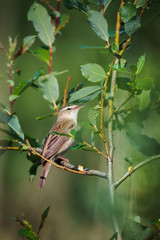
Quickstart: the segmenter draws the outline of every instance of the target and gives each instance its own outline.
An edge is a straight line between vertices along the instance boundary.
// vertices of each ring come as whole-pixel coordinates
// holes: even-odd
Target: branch
[[[109,71],[107,74],[106,80],[105,81],[104,86],[102,90],[101,99],[101,115],[100,122],[101,120],[100,125],[101,133],[101,137],[104,143],[106,151],[108,157],[109,159],[109,151],[107,142],[104,131],[104,121],[103,123],[104,117],[104,101],[107,89],[108,81],[112,71],[112,67],[114,63],[115,59],[115,57],[114,57],[111,64]]]
[[[62,161],[63,157],[62,160],[60,157],[56,159],[56,162],[59,158],[61,160],[59,165],[58,163],[48,160],[50,159],[47,159],[40,154],[34,149],[36,148],[32,148],[28,140],[26,138],[26,142],[29,148],[28,149],[34,154],[38,156],[42,159],[50,163],[58,168],[74,173],[82,175],[93,176],[97,176],[102,178],[106,178],[107,180],[107,174],[103,172],[96,170],[85,168],[84,168],[81,166],[77,167],[65,161]]]
[[[130,176],[136,171],[143,166],[153,161],[154,160],[160,159],[160,153],[159,155],[152,157],[141,162],[134,167],[132,167],[130,171],[126,172],[122,177],[115,182],[114,183],[113,185],[115,189],[126,179]]]
[[[114,104],[114,98],[116,86],[117,70],[115,70],[112,72],[111,87],[109,103],[109,117],[108,130],[109,146],[109,153],[111,161],[112,161],[114,148],[113,143],[113,119],[112,117],[114,112],[113,108]],[[115,64],[118,64],[119,62],[119,58],[116,58],[115,60]]]

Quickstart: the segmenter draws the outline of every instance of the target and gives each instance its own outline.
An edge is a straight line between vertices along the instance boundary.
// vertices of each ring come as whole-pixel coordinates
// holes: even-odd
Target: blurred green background
[[[10,240],[19,239],[17,232],[20,226],[10,218],[14,216],[20,217],[22,211],[36,230],[40,221],[40,215],[48,205],[52,206],[46,223],[41,233],[41,239],[50,240],[54,239],[59,240],[85,239],[89,240],[108,239],[112,234],[112,229],[106,181],[95,177],[91,177],[75,175],[52,167],[47,180],[46,186],[41,191],[38,187],[40,168],[34,182],[29,182],[29,176],[28,171],[31,164],[26,158],[26,153],[8,152],[1,156],[0,167],[0,239]],[[80,82],[85,81],[80,72],[80,65],[87,63],[96,63],[100,64],[105,68],[106,63],[110,63],[111,56],[102,54],[96,50],[79,50],[80,45],[103,45],[103,43],[94,33],[86,22],[85,16],[79,12],[74,10],[70,11],[64,8],[62,3],[61,11],[70,14],[70,20],[66,27],[62,30],[62,35],[57,37],[55,43],[56,51],[53,57],[53,70],[58,71],[69,70],[69,72],[58,77],[62,97],[68,74],[73,76],[69,88],[73,87]],[[126,216],[140,216],[145,224],[156,218],[160,218],[159,201],[160,192],[159,181],[159,170],[160,164],[156,161],[138,171],[117,190],[118,207],[122,225]],[[150,23],[139,30],[137,34],[133,37],[131,46],[124,56],[130,64],[135,63],[142,54],[146,52],[146,62],[143,70],[142,75],[146,77],[152,77],[158,90],[160,90],[159,58],[160,46],[160,38],[159,17],[155,17]],[[41,141],[48,132],[55,121],[55,117],[38,121],[34,118],[38,116],[46,115],[52,112],[45,101],[40,94],[33,89],[28,89],[16,102],[14,109],[20,120],[21,125],[24,132],[37,138]],[[34,1],[6,0],[0,0],[0,7],[1,11],[0,18],[0,40],[7,49],[8,45],[8,36],[18,36],[19,45],[23,37],[35,34],[33,26],[27,19],[27,12]],[[126,156],[130,156],[138,162],[144,159],[143,155],[135,151],[127,139],[124,131],[116,131],[114,137],[116,150],[115,151],[115,161],[114,166],[116,179],[122,175],[127,170],[128,166],[124,159]],[[75,165],[79,164],[94,169],[106,170],[105,160],[93,153],[81,151],[70,151],[65,155]],[[34,73],[42,66],[47,73],[48,70],[43,63],[27,53],[19,58],[16,62],[15,68],[22,68],[22,72],[20,76],[16,76],[15,81],[26,80],[31,79]],[[153,111],[145,123],[146,134],[151,137],[155,137],[160,143],[159,125],[160,117]],[[108,10],[108,17],[109,29],[115,29],[115,16],[119,5],[119,1],[113,1]],[[1,86],[0,101],[7,105],[9,90],[4,80],[0,80]],[[88,121],[87,113],[89,109],[95,102],[85,104],[87,105],[79,113],[79,121]],[[6,59],[0,51],[0,71],[3,72],[3,76],[7,81],[6,66]],[[149,19],[156,10],[159,5],[155,3],[152,8],[144,14],[143,20]],[[124,91],[118,91],[117,96],[116,104],[123,102],[124,96],[128,96]],[[42,45],[38,39],[34,47]],[[89,139],[86,133],[85,138]]]

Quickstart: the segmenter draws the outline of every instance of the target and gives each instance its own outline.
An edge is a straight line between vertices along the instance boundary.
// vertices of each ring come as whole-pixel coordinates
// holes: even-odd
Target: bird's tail
[[[47,176],[49,172],[50,168],[52,164],[48,162],[46,162],[42,169],[41,176],[40,174],[39,187],[42,188],[43,188],[44,185],[46,181]]]

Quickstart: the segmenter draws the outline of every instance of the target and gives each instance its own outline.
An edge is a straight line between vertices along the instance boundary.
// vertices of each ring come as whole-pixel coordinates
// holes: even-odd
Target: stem
[[[114,183],[114,187],[115,189],[126,179],[130,176],[136,171],[143,166],[155,160],[160,159],[160,154],[158,155],[145,160],[138,164],[134,167],[132,167],[131,171],[126,172],[122,177],[115,182]]]
[[[55,19],[55,33],[58,25],[59,17],[57,15]],[[61,0],[58,0],[58,3],[57,3],[57,12],[60,12],[60,4],[61,4]],[[56,33],[55,34],[56,34]]]
[[[116,84],[117,71],[115,69],[112,73],[111,83],[111,87],[109,103],[109,119],[108,130],[109,148],[109,154],[110,158],[109,158],[107,163],[108,171],[108,183],[110,200],[112,213],[112,219],[115,233],[116,231],[118,235],[118,240],[122,240],[121,232],[119,226],[117,219],[116,213],[115,194],[115,189],[113,183],[114,183],[113,164],[113,154],[114,150],[113,139],[113,120],[112,116],[114,112],[113,108],[114,104],[114,99]],[[119,62],[119,58],[116,58],[115,60],[115,64],[118,64]]]
[[[12,82],[12,59],[9,64],[9,78]],[[13,105],[14,101],[13,99],[10,103],[10,113],[12,116],[13,112]],[[10,97],[12,95],[13,89],[12,85],[10,84],[9,83],[10,93]]]
[[[52,45],[50,45],[49,48],[49,57],[50,55],[49,64],[49,75],[52,71],[52,66],[53,56],[53,52]]]
[[[114,57],[112,62],[108,73],[107,74],[106,80],[105,81],[104,86],[102,90],[101,103],[101,115],[100,119],[101,121],[100,126],[101,132],[101,136],[104,143],[106,152],[109,159],[109,151],[107,142],[104,131],[104,127],[103,123],[104,117],[104,102],[107,89],[107,86],[109,78],[111,74],[113,63],[114,65],[115,58],[116,57]]]
[[[110,158],[113,159],[113,153],[114,149],[113,142],[113,120],[112,116],[114,112],[113,108],[114,104],[114,98],[116,86],[116,84],[117,70],[114,70],[112,74],[111,85],[111,89],[109,103],[109,117],[108,130],[109,146],[109,150],[110,148],[109,152]],[[118,64],[119,62],[119,58],[116,58],[115,60],[115,64]]]
[[[102,0],[99,0],[99,5],[100,3],[99,9],[101,12],[102,8]]]

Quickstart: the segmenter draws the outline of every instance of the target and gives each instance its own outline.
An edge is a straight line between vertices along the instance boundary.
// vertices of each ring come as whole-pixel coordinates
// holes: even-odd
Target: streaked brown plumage
[[[70,147],[74,140],[70,137],[58,135],[55,135],[49,134],[46,140],[42,150],[42,156],[47,159],[54,161],[55,160],[57,155],[61,155],[62,154]],[[53,127],[51,128],[50,132],[57,132],[67,134],[69,134],[71,130],[76,128],[77,126],[77,116],[79,109],[83,106],[73,105],[72,106],[68,106],[61,109],[58,114],[57,120]],[[42,163],[43,167],[42,172],[40,177],[39,186],[41,188],[44,186],[48,173],[52,164],[42,159]]]

